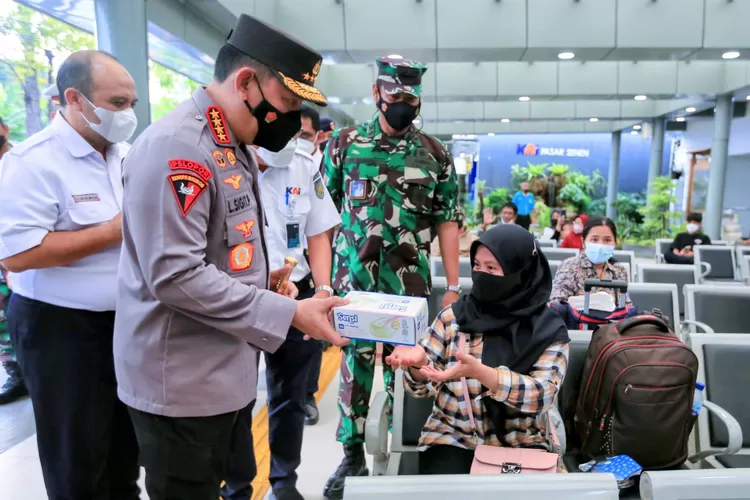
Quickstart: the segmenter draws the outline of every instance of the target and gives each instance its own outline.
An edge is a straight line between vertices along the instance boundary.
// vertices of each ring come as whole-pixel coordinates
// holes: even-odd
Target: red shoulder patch
[[[207,184],[201,179],[193,175],[176,173],[168,176],[168,180],[172,189],[179,207],[183,216],[187,216],[190,210],[207,187]]]
[[[201,164],[191,160],[185,159],[172,159],[168,162],[171,170],[187,170],[195,173],[201,177],[205,181],[209,181],[213,174],[210,170]]]
[[[217,106],[211,106],[206,109],[206,114],[213,137],[217,144],[226,145],[231,144],[231,140],[226,122],[222,110]]]

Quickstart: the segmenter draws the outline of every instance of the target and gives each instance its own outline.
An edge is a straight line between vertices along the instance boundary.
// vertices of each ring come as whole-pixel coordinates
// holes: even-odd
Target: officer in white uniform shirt
[[[13,273],[13,293],[8,312],[8,327],[33,404],[40,460],[48,496],[52,500],[90,499],[131,500],[139,499],[137,455],[138,448],[126,406],[117,399],[113,354],[113,336],[118,265],[122,238],[120,213],[123,193],[121,163],[137,123],[133,107],[137,99],[135,83],[125,68],[113,57],[97,50],[73,53],[61,66],[57,76],[62,108],[48,127],[13,148],[3,159],[3,180],[0,191],[3,216],[0,220],[0,264]]]
[[[259,181],[263,205],[268,222],[266,230],[270,268],[282,268],[286,257],[294,257],[298,263],[290,277],[299,291],[298,300],[314,297],[329,297],[334,294],[331,285],[332,249],[328,231],[340,224],[341,220],[312,156],[315,149],[314,136],[319,128],[319,114],[312,108],[304,105],[301,110],[302,130],[281,151],[274,153],[262,148],[255,149],[260,171]],[[296,489],[297,475],[295,471],[300,463],[307,394],[307,379],[311,367],[317,365],[316,377],[320,367],[321,347],[316,340],[303,340],[303,333],[292,327],[281,347],[273,354],[265,352],[269,418],[269,439],[271,462],[269,479],[273,490],[272,496],[279,500],[297,500],[303,498]],[[245,434],[236,433],[229,473],[221,493],[224,500],[247,499],[251,493],[249,485],[255,474],[254,460],[245,460],[252,448],[253,439],[250,430],[251,415],[243,415],[241,411],[238,419],[246,419]],[[307,240],[310,264],[305,258],[303,238]]]

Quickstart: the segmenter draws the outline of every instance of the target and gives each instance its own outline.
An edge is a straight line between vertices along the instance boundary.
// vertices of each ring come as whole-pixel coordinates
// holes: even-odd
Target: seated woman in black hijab
[[[569,338],[563,320],[547,306],[551,289],[551,275],[547,260],[536,246],[534,236],[517,225],[502,225],[485,232],[471,247],[473,286],[471,292],[440,312],[424,337],[415,347],[399,346],[386,360],[392,367],[406,369],[404,380],[406,391],[416,397],[436,396],[433,411],[423,429],[419,444],[421,474],[466,474],[470,472],[475,448],[479,445],[551,449],[546,435],[544,414],[552,405],[567,368]],[[464,401],[461,377],[466,377],[476,429],[473,430]],[[460,336],[465,336],[465,351],[459,350]]]

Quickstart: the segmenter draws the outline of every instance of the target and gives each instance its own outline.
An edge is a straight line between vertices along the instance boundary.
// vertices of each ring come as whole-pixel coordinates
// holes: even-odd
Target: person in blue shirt
[[[521,184],[521,191],[515,194],[512,201],[518,207],[518,214],[516,222],[519,225],[528,230],[531,223],[531,214],[535,207],[535,196],[529,191],[530,187],[528,181]]]

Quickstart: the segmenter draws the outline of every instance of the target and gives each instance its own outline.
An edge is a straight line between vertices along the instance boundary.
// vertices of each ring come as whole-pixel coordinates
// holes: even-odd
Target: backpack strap
[[[658,327],[658,329],[664,333],[670,333],[671,331],[667,323],[661,318],[654,315],[645,314],[643,315],[639,315],[625,320],[617,324],[617,330],[618,334],[623,335],[625,331],[634,327],[645,325],[650,325]]]

